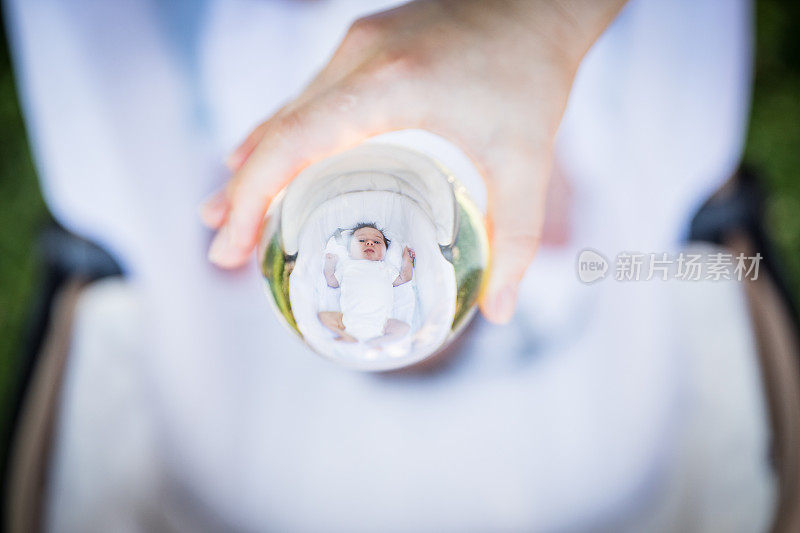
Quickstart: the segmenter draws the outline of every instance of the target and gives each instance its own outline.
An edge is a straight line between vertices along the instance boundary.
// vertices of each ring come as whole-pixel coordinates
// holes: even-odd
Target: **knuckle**
[[[365,46],[379,39],[383,32],[383,26],[376,17],[363,17],[354,21],[350,26],[345,37],[345,41],[351,46],[358,47]]]
[[[371,74],[379,80],[390,82],[404,81],[419,76],[426,66],[426,62],[421,54],[400,48],[386,50],[378,55],[373,66]]]
[[[317,103],[317,108],[318,112],[336,113],[343,114],[350,112],[363,100],[363,96],[359,88],[347,86],[333,92]]]
[[[277,132],[282,135],[296,135],[300,133],[305,129],[307,122],[305,116],[297,110],[292,110],[281,115],[275,122],[275,127]]]
[[[311,136],[312,123],[309,111],[305,109],[295,109],[287,112],[276,118],[273,124],[272,130],[269,135],[264,138],[269,142],[265,145],[271,148],[270,150],[282,152],[288,154],[296,154],[297,147],[303,145]]]

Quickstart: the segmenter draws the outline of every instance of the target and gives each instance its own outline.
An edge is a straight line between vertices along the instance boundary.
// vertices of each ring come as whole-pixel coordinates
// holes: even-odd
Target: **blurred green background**
[[[6,39],[4,30],[0,30],[0,134],[0,453],[2,453],[15,391],[18,387],[21,368],[20,352],[27,319],[31,313],[31,301],[35,290],[36,266],[33,244],[38,231],[49,217],[41,196],[32,162],[8,56]]]
[[[797,178],[800,167],[800,37],[796,32],[800,18],[800,2],[786,2],[778,0],[759,0],[756,5],[757,36],[756,71],[751,120],[744,159],[759,170],[767,192],[767,223],[790,276],[790,287],[796,299],[800,297],[800,182]],[[5,34],[0,45],[0,435],[5,434],[13,396],[18,385],[21,369],[19,353],[36,286],[37,268],[33,244],[38,231],[49,218],[40,194],[21,116],[8,56]]]

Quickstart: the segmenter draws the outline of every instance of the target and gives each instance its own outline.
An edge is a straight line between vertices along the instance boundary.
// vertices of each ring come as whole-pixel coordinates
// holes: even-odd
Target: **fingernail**
[[[230,254],[231,244],[231,234],[229,226],[225,225],[219,230],[210,247],[208,254],[208,258],[211,262],[220,266],[224,266],[225,265]]]
[[[515,306],[515,297],[516,291],[514,287],[509,285],[499,291],[495,296],[490,306],[494,320],[500,323],[507,323],[513,315]]]

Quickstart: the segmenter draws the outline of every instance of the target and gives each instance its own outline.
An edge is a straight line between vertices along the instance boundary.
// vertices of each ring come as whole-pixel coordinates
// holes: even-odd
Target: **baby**
[[[337,269],[338,257],[334,254],[326,253],[324,273],[328,286],[334,288],[341,287],[340,304],[341,312],[323,311],[318,316],[323,325],[338,335],[337,340],[345,342],[369,341],[373,346],[402,337],[410,328],[409,324],[391,317],[393,306],[393,288],[412,280],[414,252],[406,246],[403,251],[401,271],[384,261],[389,242],[374,223],[362,223],[353,228],[348,256]]]

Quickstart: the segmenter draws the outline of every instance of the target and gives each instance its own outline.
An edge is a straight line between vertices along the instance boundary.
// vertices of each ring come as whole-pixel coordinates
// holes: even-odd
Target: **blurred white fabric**
[[[392,2],[211,1],[203,2],[17,0],[6,3],[6,16],[28,128],[47,203],[64,226],[96,240],[115,252],[130,275],[130,285],[118,286],[118,299],[135,290],[136,318],[124,332],[104,323],[97,296],[88,296],[67,379],[49,501],[50,530],[97,530],[111,508],[134,512],[141,501],[153,505],[132,518],[130,530],[146,529],[150,511],[179,530],[447,531],[609,529],[636,531],[706,530],[759,531],[769,524],[774,486],[766,463],[769,434],[741,287],[735,283],[603,282],[584,287],[574,275],[577,252],[588,246],[610,255],[627,250],[674,252],[693,208],[732,173],[739,158],[748,108],[750,76],[750,4],[742,0],[632,0],[587,57],[580,70],[558,141],[559,158],[575,185],[572,238],[566,247],[541,250],[522,285],[519,310],[510,326],[495,327],[477,319],[444,364],[427,373],[359,374],[320,360],[283,329],[266,304],[255,267],[234,273],[218,272],[204,258],[210,235],[197,221],[196,204],[226,179],[220,160],[250,129],[298,91],[323,63],[353,18]],[[113,376],[128,365],[135,367],[117,387]]]

